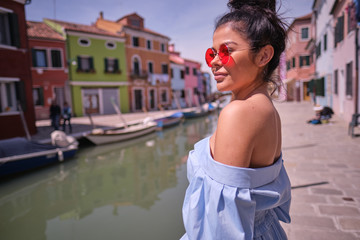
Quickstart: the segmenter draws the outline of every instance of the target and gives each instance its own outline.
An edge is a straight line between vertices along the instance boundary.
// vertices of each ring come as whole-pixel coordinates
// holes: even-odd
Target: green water
[[[186,161],[189,150],[193,149],[194,143],[213,132],[215,128],[217,114],[214,114],[194,120],[187,120],[181,125],[134,140],[127,142],[101,146],[81,148],[74,159],[58,164],[0,183],[0,240],[7,240],[74,239],[79,240],[99,239],[103,240],[114,239],[179,239],[184,233],[181,210],[183,199],[188,182],[186,178]]]

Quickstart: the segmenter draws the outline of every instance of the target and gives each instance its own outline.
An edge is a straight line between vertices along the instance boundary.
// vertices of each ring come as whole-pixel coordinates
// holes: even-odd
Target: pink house
[[[355,103],[357,98],[356,83],[357,79],[356,78],[356,48],[355,44],[356,24],[352,25],[350,18],[351,11],[350,11],[353,1],[351,0],[340,0],[334,2],[330,14],[333,14],[333,25],[335,34],[335,38],[333,56],[333,69],[334,73],[333,86],[333,109],[336,114],[342,117],[345,121],[350,122],[353,114],[356,110],[356,104]]]
[[[313,55],[308,46],[314,36],[313,31],[314,28],[311,20],[312,16],[311,13],[295,19],[289,27],[287,32],[288,40],[286,52],[286,78],[285,82],[287,89],[287,101],[310,101],[309,88],[309,83],[314,77],[315,68]]]
[[[192,60],[186,59],[184,59],[185,69],[185,97],[188,108],[189,107],[199,106],[199,97],[200,95],[198,89],[199,84],[202,80],[201,71],[200,72],[201,64],[201,63]]]

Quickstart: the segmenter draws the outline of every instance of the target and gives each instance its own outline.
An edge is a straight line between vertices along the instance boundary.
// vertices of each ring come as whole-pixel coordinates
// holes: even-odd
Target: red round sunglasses
[[[216,56],[217,54],[220,60],[223,65],[227,64],[229,61],[230,53],[228,48],[226,44],[221,44],[218,52],[213,48],[208,48],[205,54],[205,58],[206,62],[209,67],[213,67],[211,63]]]

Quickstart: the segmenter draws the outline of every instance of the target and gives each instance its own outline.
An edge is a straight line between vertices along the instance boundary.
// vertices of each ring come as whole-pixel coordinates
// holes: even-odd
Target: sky
[[[175,44],[175,50],[181,52],[181,57],[202,63],[202,71],[209,71],[204,59],[206,49],[212,46],[212,36],[214,29],[215,19],[228,11],[225,0],[126,0],[32,0],[30,4],[25,6],[26,20],[35,21],[41,21],[45,18],[47,18],[89,25],[95,22],[102,10],[105,19],[115,21],[124,16],[135,12],[144,18],[144,23],[146,28],[167,36],[171,39],[169,42]],[[311,12],[311,8],[314,0],[281,0],[281,6],[278,11],[290,24],[293,19],[307,14]]]

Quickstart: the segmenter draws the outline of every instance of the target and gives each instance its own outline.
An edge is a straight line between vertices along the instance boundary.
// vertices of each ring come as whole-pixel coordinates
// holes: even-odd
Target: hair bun
[[[238,10],[246,6],[249,6],[263,8],[268,9],[274,12],[276,11],[276,0],[229,0],[228,4],[227,4],[230,9],[233,10]]]

